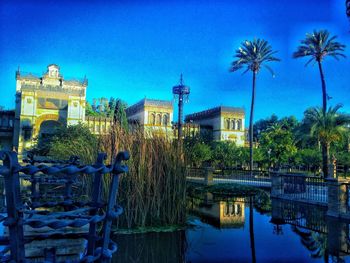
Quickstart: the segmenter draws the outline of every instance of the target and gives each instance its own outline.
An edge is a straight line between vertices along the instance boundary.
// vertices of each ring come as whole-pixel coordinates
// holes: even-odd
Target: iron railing
[[[281,188],[283,192],[283,197],[288,199],[295,200],[304,200],[325,203],[328,201],[328,188],[324,178],[313,176],[309,176],[293,174],[284,174],[282,175],[278,175],[282,177],[281,184]]]
[[[121,214],[123,210],[116,202],[118,187],[119,176],[128,171],[128,167],[120,163],[129,159],[129,153],[120,151],[112,165],[103,165],[107,155],[103,153],[98,155],[98,159],[94,165],[79,165],[74,163],[74,157],[71,163],[67,164],[58,163],[49,165],[44,164],[34,165],[32,160],[27,166],[19,165],[16,152],[0,151],[0,174],[4,176],[7,216],[0,216],[0,220],[8,229],[9,235],[0,237],[1,244],[5,245],[0,251],[0,262],[30,262],[25,256],[25,245],[37,239],[62,238],[67,238],[71,233],[60,232],[57,237],[57,231],[69,227],[77,228],[88,226],[88,233],[74,233],[74,238],[82,237],[88,241],[86,250],[82,251],[82,258],[77,262],[109,262],[117,247],[115,243],[110,239],[111,225],[113,220]],[[81,173],[85,176],[93,176],[91,200],[82,201],[76,200],[73,195],[73,187]],[[54,200],[46,200],[46,195],[39,191],[41,183],[61,184],[65,192],[60,196],[56,196]],[[31,193],[29,202],[24,202],[20,188],[20,176],[31,183]],[[108,175],[112,177],[106,203],[102,199],[102,175]],[[25,226],[35,229],[49,227],[53,231],[40,232],[34,237],[25,236]],[[55,246],[44,251],[45,262],[56,262]],[[98,231],[98,225],[102,225],[102,232]],[[51,207],[59,207],[53,211]]]
[[[214,183],[234,183],[263,187],[270,187],[271,185],[271,179],[269,171],[261,170],[254,170],[251,172],[248,170],[237,169],[231,168],[226,168],[224,169],[216,170],[215,169],[213,179]]]

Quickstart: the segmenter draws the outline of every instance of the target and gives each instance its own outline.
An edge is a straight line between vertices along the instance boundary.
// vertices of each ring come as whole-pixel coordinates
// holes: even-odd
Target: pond
[[[188,222],[191,226],[186,230],[169,233],[153,233],[133,235],[117,235],[114,239],[118,242],[119,250],[115,255],[113,262],[186,262],[190,263],[223,262],[350,262],[349,231],[349,223],[326,217],[324,208],[320,207],[276,200],[271,200],[270,211],[263,213],[256,207],[250,203],[250,199],[242,198],[218,198],[205,198],[201,199],[190,199],[189,204],[189,213]]]
[[[134,262],[147,263],[172,263],[185,262],[189,263],[230,262],[350,262],[350,256],[349,221],[340,220],[326,216],[326,211],[324,207],[274,199],[265,199],[263,204],[259,204],[259,200],[248,198],[238,198],[218,197],[208,194],[200,198],[188,198],[188,226],[186,230],[171,232],[156,232],[144,234],[118,234],[113,237],[119,247],[111,262],[116,263],[130,263]],[[4,231],[0,224],[0,232]]]

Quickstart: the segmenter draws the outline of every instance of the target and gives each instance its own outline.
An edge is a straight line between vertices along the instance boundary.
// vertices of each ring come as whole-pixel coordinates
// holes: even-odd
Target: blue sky
[[[246,1],[242,0],[220,1],[34,1],[0,1],[0,105],[10,108],[14,108],[15,72],[19,64],[22,71],[42,74],[48,64],[54,63],[60,65],[62,74],[66,77],[74,77],[83,78],[85,74],[89,81],[87,96],[89,101],[96,97],[120,97],[130,105],[145,97],[172,100],[171,88],[179,82],[180,73],[184,74],[185,83],[191,88],[190,101],[185,106],[185,114],[220,105],[245,107],[248,114],[251,97],[251,74],[230,73],[229,69],[234,52],[242,41],[259,37],[268,40],[274,49],[279,51],[277,55],[283,61],[271,64],[277,76],[273,79],[268,71],[260,72],[257,81],[257,95],[255,119],[265,118],[274,113],[279,116],[294,115],[301,119],[304,110],[310,106],[321,105],[321,85],[317,65],[304,67],[306,60],[295,60],[290,57],[301,39],[314,29],[328,29],[333,34],[338,35],[338,40],[347,45],[346,54],[348,58],[340,61],[329,59],[324,60],[324,68],[328,91],[333,98],[329,104],[344,103],[344,111],[350,112],[350,24],[345,15],[345,0],[284,0],[276,1],[268,0]]]

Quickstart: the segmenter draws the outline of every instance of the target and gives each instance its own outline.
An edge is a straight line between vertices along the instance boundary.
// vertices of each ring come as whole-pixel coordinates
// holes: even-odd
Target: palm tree
[[[313,34],[306,34],[306,38],[303,40],[301,40],[301,44],[298,48],[296,52],[292,53],[294,58],[306,57],[310,57],[305,66],[312,62],[317,63],[319,68],[322,86],[323,110],[324,115],[327,110],[327,100],[329,97],[327,93],[325,79],[322,64],[323,59],[327,56],[329,56],[339,60],[340,57],[346,57],[342,52],[344,51],[345,45],[342,44],[336,41],[337,36],[330,37],[328,30],[322,30],[318,31],[314,30]]]
[[[246,41],[242,43],[240,49],[236,50],[235,59],[232,63],[230,71],[234,72],[245,67],[246,69],[244,73],[251,71],[253,75],[252,94],[250,116],[249,131],[250,159],[250,172],[252,176],[253,162],[253,128],[254,106],[255,100],[256,80],[256,76],[259,72],[262,66],[269,70],[272,74],[274,76],[272,69],[266,64],[269,62],[280,61],[278,58],[274,57],[275,51],[272,50],[272,48],[266,40],[260,39],[255,39],[252,41]]]
[[[308,109],[304,113],[304,118],[301,125],[301,129],[312,137],[318,138],[321,143],[322,147],[322,163],[324,176],[328,177],[329,152],[332,144],[333,143],[341,140],[346,131],[346,125],[350,123],[350,115],[342,114],[338,112],[343,105],[339,104],[334,107],[329,107],[328,111],[324,114],[322,108],[316,107]]]

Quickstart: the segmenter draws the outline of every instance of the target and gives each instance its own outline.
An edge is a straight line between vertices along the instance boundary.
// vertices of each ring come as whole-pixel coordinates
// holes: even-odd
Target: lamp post
[[[183,111],[183,106],[184,102],[188,102],[188,98],[190,93],[190,89],[189,87],[184,85],[183,81],[183,77],[181,73],[180,80],[180,84],[176,86],[174,86],[172,90],[174,97],[174,99],[178,101],[178,123],[177,127],[178,131],[178,141],[180,142],[182,138],[182,129],[183,123],[182,125]]]

